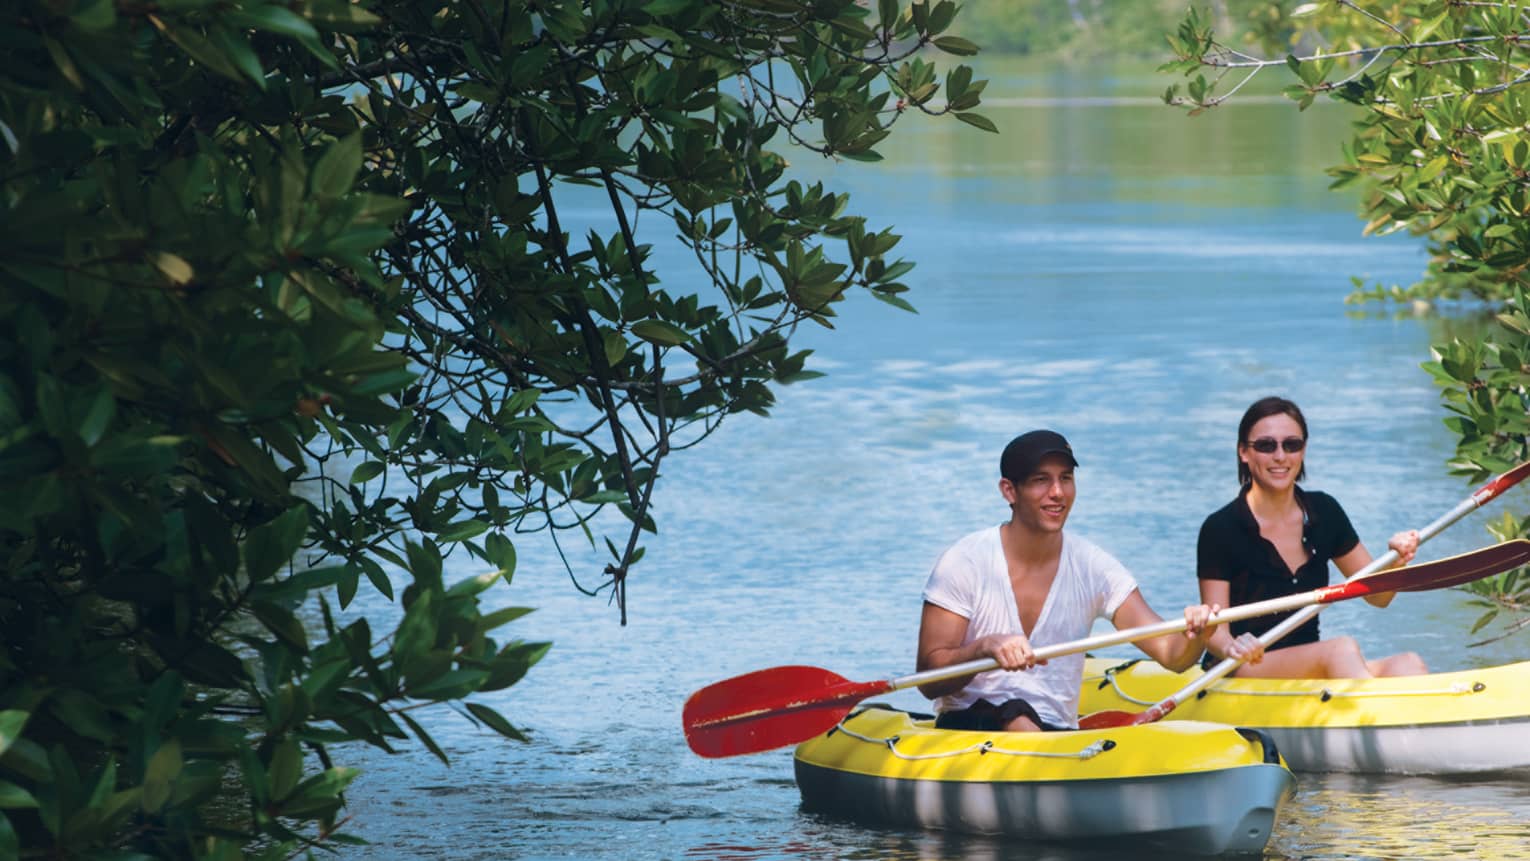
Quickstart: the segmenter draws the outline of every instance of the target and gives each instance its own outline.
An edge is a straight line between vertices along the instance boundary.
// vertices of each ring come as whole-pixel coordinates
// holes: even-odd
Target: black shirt
[[[1294,488],[1296,500],[1303,511],[1303,543],[1309,557],[1292,573],[1272,542],[1260,535],[1258,524],[1245,500],[1250,486],[1246,485],[1237,498],[1206,518],[1200,531],[1197,550],[1197,578],[1229,581],[1231,604],[1238,606],[1327,586],[1329,579],[1328,561],[1351,551],[1360,540],[1339,503],[1325,493]],[[1289,611],[1230,623],[1230,631],[1235,637],[1245,632],[1260,636],[1296,611]],[[1319,624],[1316,617],[1272,645],[1273,649],[1319,641]]]

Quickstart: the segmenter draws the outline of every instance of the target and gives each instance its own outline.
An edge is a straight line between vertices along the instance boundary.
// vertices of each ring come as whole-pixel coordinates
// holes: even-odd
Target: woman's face
[[[1291,488],[1302,470],[1305,441],[1301,427],[1295,419],[1283,412],[1262,418],[1252,426],[1247,436],[1239,445],[1239,457],[1249,468],[1253,481],[1265,490],[1276,491]],[[1258,450],[1274,448],[1270,451]]]

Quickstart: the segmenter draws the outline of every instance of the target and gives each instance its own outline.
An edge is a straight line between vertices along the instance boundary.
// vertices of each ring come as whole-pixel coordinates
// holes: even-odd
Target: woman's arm
[[[1263,659],[1265,645],[1256,637],[1248,632],[1234,638],[1228,626],[1218,626],[1207,639],[1207,651],[1217,660],[1235,658],[1246,663],[1257,664]],[[1199,581],[1201,597],[1204,604],[1219,607],[1230,607],[1230,582],[1223,580],[1203,579]]]
[[[1200,579],[1199,584],[1202,603],[1222,607],[1230,606],[1230,582],[1225,580]],[[1218,626],[1207,638],[1206,650],[1215,658],[1219,660],[1226,657],[1229,648],[1234,639],[1227,626]]]
[[[1397,553],[1400,559],[1389,568],[1399,567],[1409,563],[1414,557],[1420,542],[1419,533],[1415,530],[1407,530],[1393,535],[1388,543],[1389,549]],[[1357,544],[1351,550],[1333,560],[1343,575],[1348,578],[1372,562],[1372,557],[1362,542]],[[1395,591],[1365,596],[1365,600],[1374,606],[1386,608],[1395,596]]]

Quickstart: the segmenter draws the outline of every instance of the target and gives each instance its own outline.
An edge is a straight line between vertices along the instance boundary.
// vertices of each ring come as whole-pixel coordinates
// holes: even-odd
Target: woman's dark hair
[[[1258,421],[1273,415],[1284,414],[1289,416],[1300,425],[1303,441],[1308,438],[1308,427],[1302,412],[1294,402],[1277,396],[1269,396],[1256,401],[1246,410],[1238,427],[1238,446],[1240,450],[1247,444],[1249,432]],[[1240,485],[1245,485],[1251,482],[1252,478],[1249,468],[1239,456],[1237,466]],[[1305,480],[1305,459],[1297,477],[1297,481]]]

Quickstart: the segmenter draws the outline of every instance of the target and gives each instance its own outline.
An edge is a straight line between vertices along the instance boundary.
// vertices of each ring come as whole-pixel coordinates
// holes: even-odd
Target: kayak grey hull
[[[1281,808],[1295,788],[1290,771],[1278,764],[1131,778],[1035,782],[942,781],[881,777],[822,767],[797,760],[795,764],[804,809],[866,822],[985,834],[1000,834],[1063,843],[1122,844],[1203,855],[1263,852]]]
[[[1530,770],[1530,717],[1510,720],[1403,726],[1359,727],[1267,727],[1262,730],[1271,735],[1292,771],[1378,773],[1421,775],[1442,775]]]

